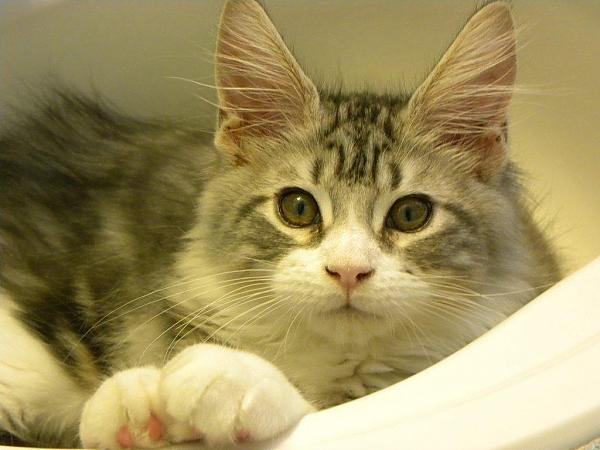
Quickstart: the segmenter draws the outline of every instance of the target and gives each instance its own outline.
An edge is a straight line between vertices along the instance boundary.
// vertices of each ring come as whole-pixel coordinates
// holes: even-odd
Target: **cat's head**
[[[316,88],[295,60],[261,7],[254,1],[230,1],[224,8],[217,44],[216,73],[220,109],[215,145],[228,157],[228,169],[214,181],[202,202],[203,226],[217,266],[224,267],[247,280],[251,287],[245,292],[241,285],[232,285],[240,293],[236,315],[242,302],[268,317],[268,308],[304,322],[322,334],[380,333],[408,320],[422,323],[447,314],[460,315],[466,303],[445,310],[439,306],[451,303],[494,271],[502,270],[508,246],[519,233],[511,196],[511,172],[507,167],[506,116],[516,72],[514,27],[509,9],[504,3],[490,4],[474,15],[427,78],[412,95],[329,92]]]

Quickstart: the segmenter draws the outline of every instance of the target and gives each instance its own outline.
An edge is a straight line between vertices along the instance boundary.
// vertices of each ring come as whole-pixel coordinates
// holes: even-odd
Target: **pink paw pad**
[[[165,433],[164,426],[156,416],[151,415],[147,425],[147,431],[150,439],[155,442],[161,440]],[[130,449],[136,447],[136,442],[134,436],[129,427],[126,425],[119,429],[117,436],[117,441],[121,447]]]
[[[158,441],[162,439],[165,433],[165,430],[163,425],[157,417],[152,414],[147,424],[148,434],[152,441]]]
[[[129,427],[125,425],[118,430],[117,437],[117,441],[122,448],[135,448],[135,441]]]

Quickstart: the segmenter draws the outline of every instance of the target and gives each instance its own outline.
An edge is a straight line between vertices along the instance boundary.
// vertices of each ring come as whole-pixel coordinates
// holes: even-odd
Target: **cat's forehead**
[[[395,154],[399,145],[400,112],[406,103],[406,98],[359,93],[325,95],[322,99],[322,119],[318,137],[319,150],[313,162],[312,173],[314,183],[324,182],[326,178],[348,184],[358,184],[368,186],[380,186],[385,183],[391,189],[395,189],[399,184],[402,170]]]
[[[408,102],[409,96],[399,95],[378,95],[367,92],[360,92],[356,93],[321,93],[321,103],[323,115],[323,134],[328,135],[337,131],[360,130],[367,132],[371,130],[382,131],[390,140],[395,138],[394,127],[399,113]]]

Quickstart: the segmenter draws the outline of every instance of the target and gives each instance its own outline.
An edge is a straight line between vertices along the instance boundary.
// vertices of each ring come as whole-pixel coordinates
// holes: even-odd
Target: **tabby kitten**
[[[556,261],[524,206],[518,173],[507,157],[507,111],[516,74],[514,26],[508,5],[492,2],[474,15],[430,74],[412,95],[332,92],[315,87],[296,62],[258,2],[234,0],[225,5],[219,29],[215,66],[220,109],[214,143],[201,132],[169,123],[140,121],[114,113],[93,100],[58,91],[37,114],[21,117],[0,136],[0,283],[0,428],[28,443],[105,448],[152,447],[196,439],[212,445],[270,438],[286,429],[307,413],[365,395],[402,380],[456,351],[514,312],[559,277]]]

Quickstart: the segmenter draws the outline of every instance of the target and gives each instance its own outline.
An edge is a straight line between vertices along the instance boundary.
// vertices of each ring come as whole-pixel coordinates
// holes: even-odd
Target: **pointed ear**
[[[416,91],[409,102],[405,115],[405,125],[409,133],[425,140],[427,144],[436,147],[456,147],[470,159],[473,170],[484,180],[492,178],[500,172],[506,160],[507,152],[506,133],[507,111],[512,94],[516,75],[516,43],[514,26],[509,6],[502,1],[485,6],[471,18],[429,76]]]
[[[316,88],[303,72],[261,6],[253,0],[231,0],[226,3],[221,17],[216,50],[216,79],[219,103],[219,122],[215,142],[218,147],[232,154],[241,163],[249,158],[249,147],[256,143],[256,139],[283,139],[290,134],[307,127],[317,114],[319,101]]]

